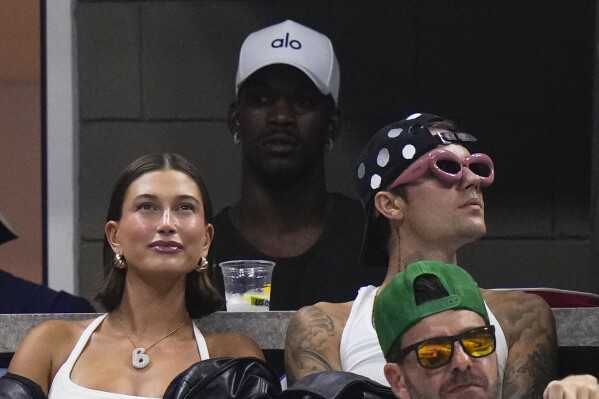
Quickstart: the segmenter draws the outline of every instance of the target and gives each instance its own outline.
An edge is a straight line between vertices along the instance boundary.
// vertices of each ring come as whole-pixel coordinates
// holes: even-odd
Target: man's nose
[[[481,177],[475,173],[469,168],[466,166],[462,166],[462,174],[461,185],[465,188],[472,186],[479,188],[481,185]]]
[[[272,121],[279,124],[289,124],[294,122],[296,117],[295,108],[291,100],[287,98],[281,97],[276,100],[272,105],[271,114]]]
[[[472,365],[472,359],[457,340],[454,344],[454,351],[452,361],[452,368],[456,368],[462,371],[466,370],[466,369]]]

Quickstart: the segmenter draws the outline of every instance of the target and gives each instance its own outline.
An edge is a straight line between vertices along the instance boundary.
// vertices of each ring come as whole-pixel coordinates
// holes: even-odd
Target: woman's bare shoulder
[[[32,346],[37,348],[46,347],[52,351],[60,350],[64,346],[70,346],[71,342],[74,345],[77,340],[84,330],[93,320],[48,320],[41,323],[29,331],[17,351],[17,353],[24,347]]]
[[[69,321],[65,320],[49,320],[41,323],[29,331],[19,346],[9,366],[9,372],[27,377],[38,383],[47,394],[49,382],[58,369],[66,360],[85,328],[90,324],[92,320]]]

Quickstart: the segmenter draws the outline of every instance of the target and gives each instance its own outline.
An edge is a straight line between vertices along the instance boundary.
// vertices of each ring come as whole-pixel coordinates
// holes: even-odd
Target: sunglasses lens
[[[451,160],[438,160],[436,163],[437,167],[443,171],[444,172],[454,175],[459,173],[461,169],[461,164]]]
[[[494,334],[490,331],[474,331],[470,334],[465,336],[461,339],[462,347],[467,351],[470,356],[475,357],[483,357],[488,355],[492,353],[495,349],[495,343]]]
[[[452,353],[452,343],[447,341],[443,342],[425,342],[420,345],[417,350],[417,355],[419,362],[422,367],[432,369],[444,366],[450,361]]]
[[[491,174],[491,170],[489,166],[485,164],[479,163],[470,163],[469,168],[472,172],[481,177],[489,177]]]

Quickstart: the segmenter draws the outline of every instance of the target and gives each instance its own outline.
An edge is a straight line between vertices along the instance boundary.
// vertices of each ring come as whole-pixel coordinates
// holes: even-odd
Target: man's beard
[[[430,394],[421,392],[417,389],[409,378],[404,374],[405,381],[408,392],[410,393],[411,399],[445,399],[439,395],[443,395],[439,393]],[[487,395],[479,398],[473,398],[476,399],[501,399],[501,382],[499,376],[499,370],[497,373],[495,385],[489,390],[487,391]],[[465,393],[464,399],[473,399],[472,393]],[[464,377],[460,377],[460,375],[457,377],[449,381],[451,382],[464,379]],[[422,381],[423,384],[426,384],[426,381]],[[487,382],[487,389],[488,387],[488,380]],[[459,373],[462,375],[465,373]]]
[[[456,236],[460,238],[463,243],[462,245],[478,241],[480,239],[486,234],[486,225],[483,218],[483,223],[473,225],[469,224],[459,225],[456,231]]]

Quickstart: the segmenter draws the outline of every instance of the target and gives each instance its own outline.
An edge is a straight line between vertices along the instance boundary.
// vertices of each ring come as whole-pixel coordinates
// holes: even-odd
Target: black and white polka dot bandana
[[[402,172],[423,155],[440,145],[447,144],[461,144],[468,148],[476,141],[475,137],[467,133],[446,130],[433,133],[429,128],[431,123],[441,121],[448,121],[450,125],[456,126],[447,119],[435,115],[423,113],[415,113],[405,118],[386,126],[378,131],[367,144],[360,154],[357,164],[357,183],[358,193],[367,215],[367,221],[362,249],[362,260],[367,262],[369,255],[371,238],[369,232],[372,225],[373,199],[376,193],[382,190],[397,178]],[[386,243],[371,243],[380,246]]]

